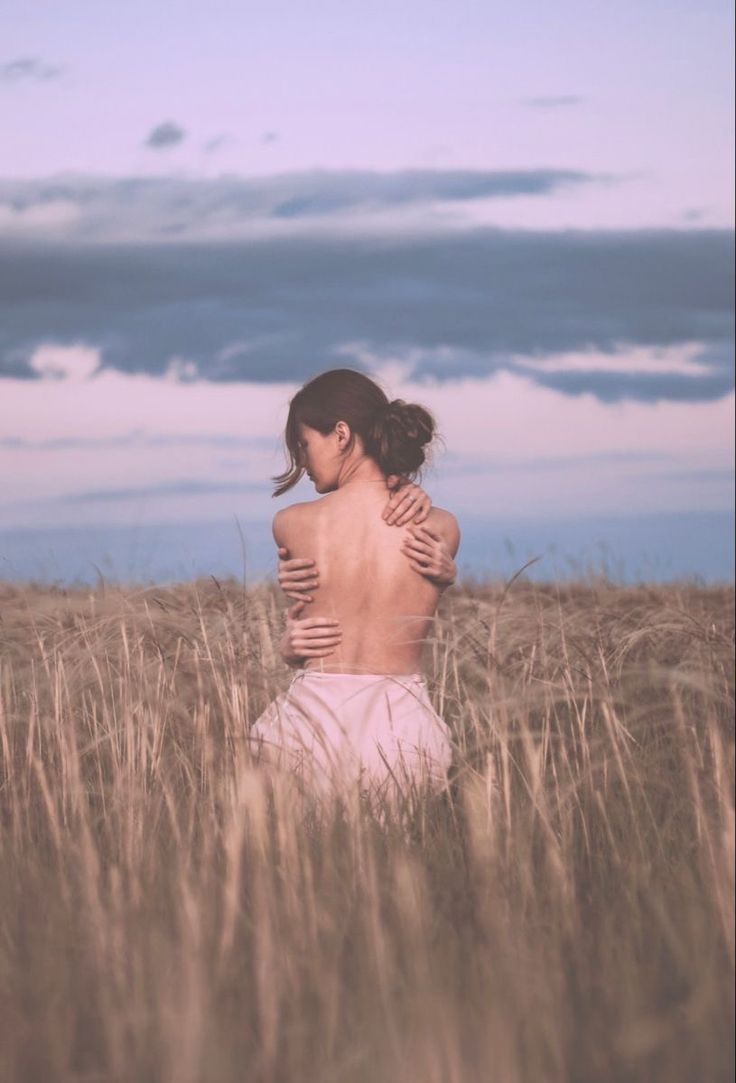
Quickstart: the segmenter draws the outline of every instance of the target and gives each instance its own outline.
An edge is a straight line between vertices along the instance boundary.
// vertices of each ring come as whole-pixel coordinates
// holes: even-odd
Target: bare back
[[[400,547],[407,528],[388,525],[380,516],[389,494],[388,488],[372,481],[342,487],[312,502],[291,506],[279,529],[278,543],[287,547],[291,558],[314,558],[321,583],[313,593],[314,601],[305,606],[300,616],[324,616],[339,619],[343,632],[342,644],[328,657],[308,659],[304,668],[333,672],[403,674],[420,672],[422,646],[431,629],[431,623],[442,589],[413,569]],[[445,536],[452,533],[454,518],[442,509],[432,508],[425,524]]]

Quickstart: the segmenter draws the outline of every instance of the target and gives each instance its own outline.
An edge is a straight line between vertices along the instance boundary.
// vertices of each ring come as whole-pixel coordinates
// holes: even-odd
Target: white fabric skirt
[[[356,785],[375,794],[390,793],[397,783],[401,791],[429,784],[433,790],[445,786],[452,755],[449,727],[433,709],[425,682],[420,674],[403,675],[330,673],[314,670],[298,670],[286,692],[273,701],[250,729],[251,748],[260,761],[295,773],[313,789],[322,792]]]

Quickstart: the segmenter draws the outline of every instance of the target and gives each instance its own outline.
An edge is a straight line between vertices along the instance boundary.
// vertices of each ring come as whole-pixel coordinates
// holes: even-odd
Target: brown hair
[[[353,448],[356,434],[361,436],[366,455],[374,460],[385,475],[397,474],[413,480],[426,460],[424,447],[431,442],[436,433],[436,422],[431,413],[422,406],[398,399],[390,402],[383,390],[365,374],[351,369],[334,369],[320,374],[306,383],[291,400],[284,436],[289,465],[285,472],[271,479],[277,486],[272,496],[280,496],[296,484],[304,472],[299,443],[299,425],[303,424],[325,435],[333,431],[337,422],[341,420],[349,425],[351,434],[346,453]]]

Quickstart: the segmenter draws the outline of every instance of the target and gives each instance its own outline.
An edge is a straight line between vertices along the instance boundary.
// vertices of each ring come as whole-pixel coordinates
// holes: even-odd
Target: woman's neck
[[[374,460],[364,456],[353,464],[347,464],[341,475],[338,479],[337,488],[342,489],[350,485],[363,484],[381,485],[386,486],[386,476]]]

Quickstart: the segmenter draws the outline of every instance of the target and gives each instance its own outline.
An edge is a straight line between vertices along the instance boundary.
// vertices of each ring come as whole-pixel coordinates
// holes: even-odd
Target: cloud
[[[44,82],[57,79],[62,75],[64,69],[60,66],[48,64],[35,57],[22,57],[0,64],[0,82],[13,83],[24,81]]]
[[[130,430],[129,432],[113,436],[95,437],[62,437],[31,439],[20,437],[0,437],[0,448],[16,451],[83,451],[144,448],[149,449],[163,449],[181,447],[200,447],[231,450],[238,449],[272,451],[278,438],[261,436],[247,437],[224,433],[212,433],[194,434],[186,433],[156,434],[138,430]]]
[[[233,142],[231,138],[225,135],[217,135],[207,140],[203,145],[204,152],[211,153],[216,151]]]
[[[60,238],[99,242],[156,240],[174,236],[178,240],[251,239],[255,226],[269,226],[272,234],[282,235],[286,223],[360,214],[364,218],[438,203],[471,204],[479,200],[551,196],[575,186],[611,183],[611,178],[574,170],[444,170],[418,169],[383,173],[363,170],[293,172],[253,178],[225,177],[202,180],[162,177],[112,179],[67,174],[45,180],[0,180],[0,232],[24,238],[34,212],[48,206],[65,208],[55,231]],[[184,132],[169,122],[153,130],[147,144],[163,148],[181,142]],[[54,222],[43,221],[46,237]]]
[[[196,380],[199,374],[197,363],[189,359],[177,356],[169,358],[164,376],[167,379],[174,382],[190,382]]]
[[[654,401],[660,400],[690,402],[714,400],[721,397],[734,386],[731,358],[725,359],[722,371],[706,372],[695,381],[692,377],[670,374],[599,372],[594,375],[576,372],[565,372],[552,375],[537,376],[537,381],[544,386],[572,396],[589,394],[593,385],[597,397],[604,402],[616,402],[626,398]]]
[[[297,181],[295,193],[279,201],[270,212],[277,217],[294,217],[330,213],[361,205],[379,204],[397,206],[424,201],[440,200],[461,201],[478,199],[550,194],[561,187],[590,182],[594,177],[581,171],[563,170],[474,171],[470,170],[417,170],[383,174],[372,172],[333,173],[302,175]]]
[[[66,494],[56,498],[59,503],[122,501],[129,501],[150,498],[159,498],[231,493],[236,494],[257,493],[262,495],[270,493],[271,487],[268,482],[245,482],[231,483],[218,480],[201,480],[181,479],[148,486],[119,488],[109,488]]]
[[[98,369],[100,358],[99,350],[79,343],[68,346],[61,346],[53,344],[44,344],[35,349],[28,362],[29,369],[43,377],[73,380],[77,381],[87,379]]]
[[[639,373],[648,372],[659,374],[681,374],[701,377],[713,368],[703,358],[703,345],[694,341],[658,349],[629,347],[622,354],[603,354],[592,350],[569,353],[558,353],[548,357],[530,358],[516,355],[513,359],[515,367],[546,373],[578,371],[578,372],[607,371],[626,373],[635,370]]]
[[[658,451],[621,451],[587,452],[568,455],[547,454],[542,457],[485,456],[461,454],[450,451],[443,453],[442,469],[444,476],[461,476],[517,473],[542,473],[581,468],[589,471],[592,466],[629,465],[639,466],[645,463],[667,463],[672,461],[673,455]]]
[[[28,362],[40,344],[84,343],[100,351],[101,367],[163,376],[177,357],[196,367],[178,373],[215,381],[297,382],[322,369],[347,365],[369,372],[392,362],[420,381],[444,381],[508,369],[572,396],[588,392],[608,402],[621,399],[701,401],[721,397],[733,387],[733,232],[724,230],[540,232],[479,228],[452,234],[360,236],[319,234],[227,243],[135,244],[5,244],[0,252],[0,373],[28,378],[38,376]],[[578,351],[613,355],[616,372],[594,368],[554,371],[522,362]],[[636,372],[642,349],[658,350],[690,344],[686,370]]]
[[[185,130],[174,122],[170,121],[165,121],[153,128],[146,139],[144,145],[154,149],[159,149],[173,146],[182,142],[186,135]]]
[[[559,95],[555,96],[547,96],[535,97],[524,99],[524,104],[533,108],[557,108],[582,104],[585,98],[575,95]]]
[[[688,481],[726,483],[733,484],[735,473],[734,468],[703,469],[668,471],[660,474],[648,471],[646,476],[665,477],[671,481]]]

